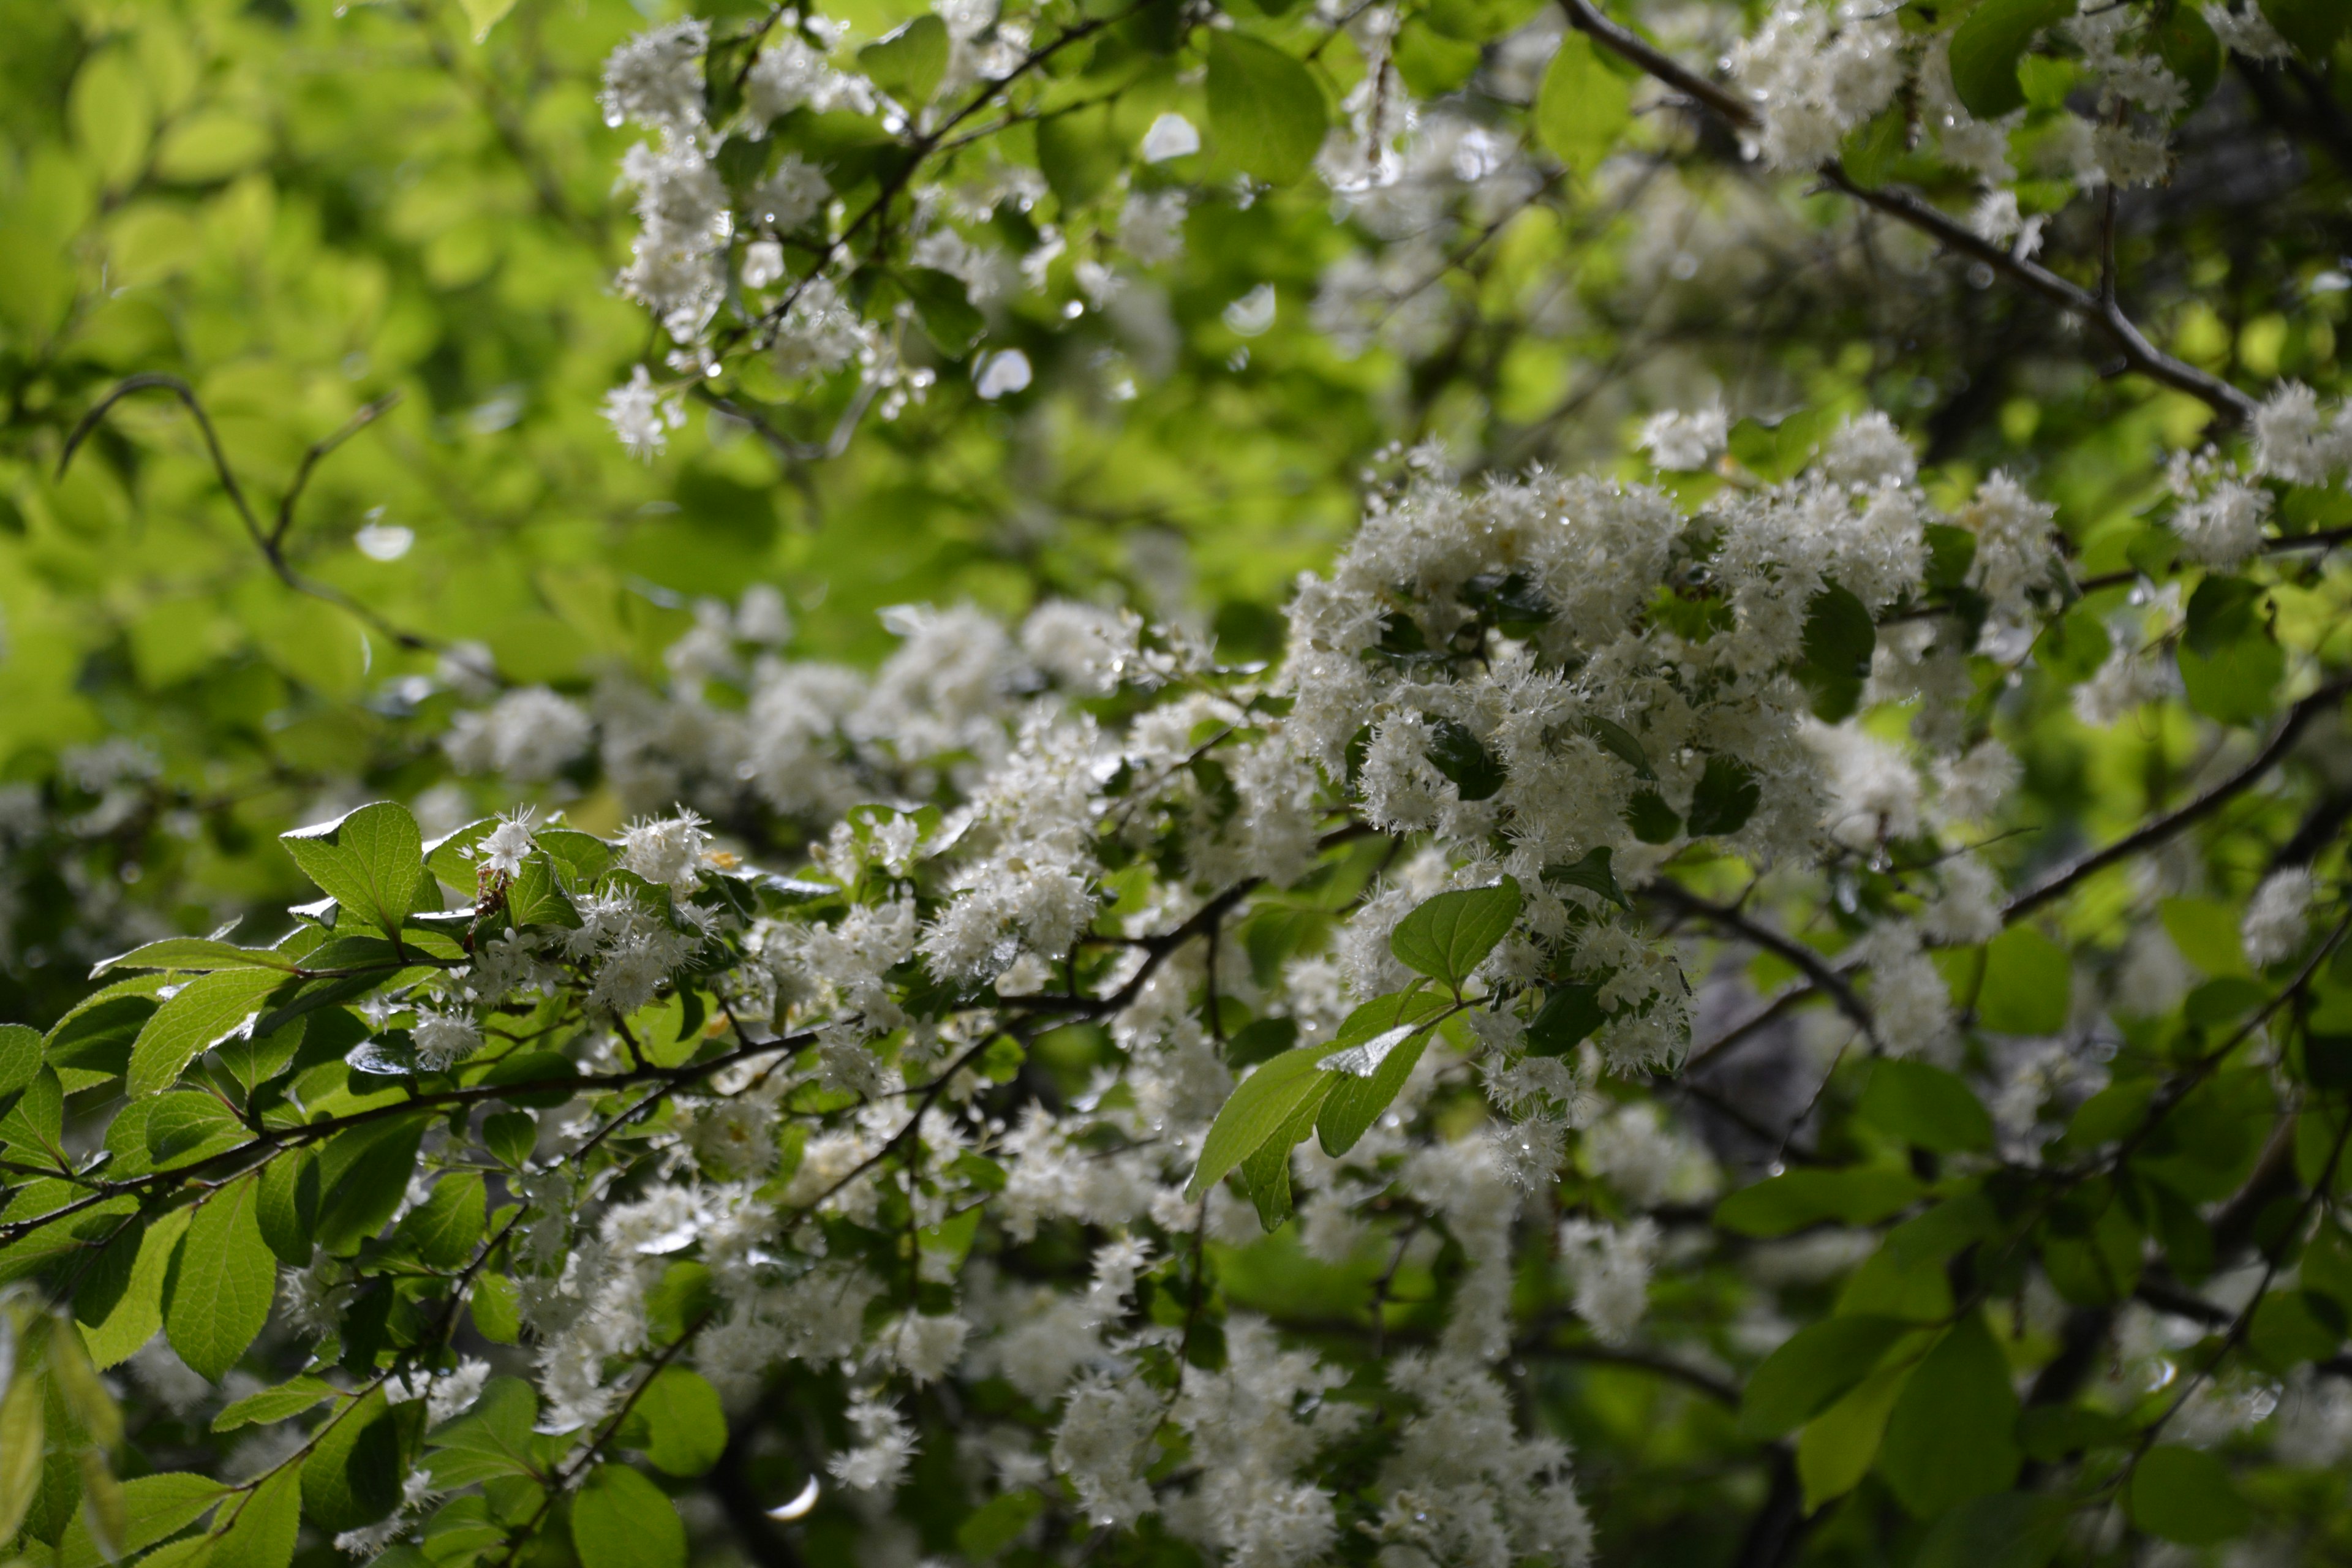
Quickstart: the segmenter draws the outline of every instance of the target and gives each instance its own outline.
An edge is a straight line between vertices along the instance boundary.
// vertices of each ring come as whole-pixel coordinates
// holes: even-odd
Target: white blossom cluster
[[[1226,668],[1192,637],[1103,607],[1050,600],[1013,629],[971,607],[894,609],[899,647],[870,673],[787,658],[792,616],[771,589],[699,608],[659,692],[614,681],[582,699],[523,688],[457,718],[446,743],[460,766],[538,784],[590,769],[644,815],[604,846],[613,871],[572,898],[578,924],[501,934],[382,1012],[411,1033],[414,1071],[446,1070],[551,995],[580,997],[597,1071],[623,1072],[668,1047],[692,976],[738,1039],[799,1041],[794,1055],[749,1060],[677,1097],[625,1187],[572,1173],[591,1123],[541,1116],[518,1273],[546,1431],[587,1433],[613,1415],[653,1336],[651,1304],[681,1258],[708,1269],[716,1304],[687,1357],[730,1402],[748,1401],[793,1367],[838,1369],[854,1394],[826,1481],[856,1497],[898,1487],[925,1442],[906,1396],[940,1380],[999,1381],[1027,1414],[988,1436],[1005,1487],[1058,1476],[1090,1526],[1125,1529],[1148,1514],[1223,1562],[1311,1563],[1347,1529],[1372,1532],[1388,1561],[1582,1563],[1591,1542],[1563,1447],[1518,1427],[1496,1369],[1513,1347],[1512,1287],[1528,1247],[1551,1251],[1562,1300],[1600,1343],[1637,1336],[1668,1238],[1645,1212],[1713,1192],[1711,1156],[1648,1103],[1610,1110],[1598,1076],[1666,1067],[1684,1050],[1693,1005],[1681,963],[1628,902],[1669,855],[1710,841],[1761,868],[1933,845],[1998,811],[2016,765],[1998,745],[1923,722],[1914,747],[1813,716],[1807,639],[1818,604],[1837,595],[1931,636],[1878,655],[1873,700],[1944,690],[1969,652],[1928,582],[1931,528],[1973,548],[1962,577],[1990,639],[2039,616],[2054,566],[2048,511],[2000,475],[1950,518],[1928,504],[1901,437],[1877,416],[1847,423],[1794,480],[1723,491],[1690,514],[1661,490],[1549,474],[1469,488],[1422,454],[1411,482],[1380,497],[1330,574],[1299,581],[1286,658],[1270,670]],[[1203,1136],[1235,1086],[1222,1006],[1327,1041],[1349,1010],[1406,984],[1390,936],[1423,900],[1507,876],[1523,890],[1522,913],[1470,984],[1464,1032],[1424,1054],[1382,1116],[1343,1154],[1297,1150],[1287,1173],[1306,1250],[1340,1263],[1393,1234],[1396,1205],[1420,1216],[1399,1258],[1429,1268],[1441,1233],[1455,1249],[1441,1326],[1386,1363],[1378,1510],[1350,1514],[1326,1470],[1373,1430],[1343,1371],[1237,1310],[1210,1362],[1172,1300],[1208,1242],[1244,1244],[1260,1220],[1230,1187],[1184,1194]],[[1884,920],[1853,951],[1886,1051],[1949,1058],[1951,1002],[1925,950],[1999,931],[1991,874],[1963,853],[1920,875],[1916,913]],[[1238,936],[1257,903],[1328,875],[1352,832],[1409,850],[1271,967]],[[1109,1054],[1081,1094],[1002,1100],[991,1052],[1074,1016],[1101,1019]],[[470,860],[485,889],[507,889],[569,829],[520,812],[474,829]],[[710,825],[763,812],[804,836],[806,867],[782,879],[744,866]],[[1577,1051],[1548,1052],[1530,1035],[1543,995],[1585,985],[1601,1020]],[[1627,1211],[1543,1223],[1527,1205],[1575,1160]],[[1002,1253],[1072,1233],[1095,1237],[1084,1279],[1047,1284],[1005,1266]],[[841,1227],[901,1227],[916,1240],[901,1266],[840,1245]],[[1659,443],[1721,439],[1705,414]],[[1159,1467],[1171,1442],[1188,1456],[1173,1481]],[[989,1246],[953,1222],[979,1208]]]

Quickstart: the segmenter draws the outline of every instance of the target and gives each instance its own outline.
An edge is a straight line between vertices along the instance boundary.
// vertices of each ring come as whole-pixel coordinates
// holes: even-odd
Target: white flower
[[[603,414],[630,456],[648,461],[667,449],[667,432],[684,426],[685,415],[682,405],[675,397],[667,397],[654,387],[646,365],[635,366],[630,381],[607,392],[603,400]]]
[[[1719,406],[1689,413],[1668,411],[1657,413],[1644,422],[1636,439],[1636,447],[1650,454],[1657,467],[1670,470],[1695,470],[1706,468],[1725,449],[1728,429],[1727,416]]]
[[[1659,1237],[1655,1223],[1643,1217],[1620,1227],[1578,1217],[1563,1221],[1559,1235],[1562,1258],[1572,1279],[1574,1309],[1604,1343],[1624,1343],[1645,1313],[1647,1291]]]
[[[634,821],[624,831],[620,862],[623,868],[680,896],[691,895],[699,886],[698,874],[709,841],[704,819],[691,810],[682,810],[673,817]]]
[[[616,127],[631,119],[667,131],[688,132],[700,125],[703,116],[702,56],[708,45],[707,23],[692,17],[640,34],[615,48],[606,62],[600,101],[607,125]]]
[[[536,816],[536,807],[526,805],[499,817],[497,826],[476,846],[473,854],[478,868],[509,879],[520,873],[523,860],[534,847],[532,823]]]
[[[2308,935],[2308,910],[2315,889],[2308,868],[2292,866],[2273,872],[2263,881],[2250,900],[2242,921],[2242,939],[2248,962],[2262,968],[2294,955],[2302,947]]]
[[[1157,163],[1189,155],[1200,150],[1201,139],[1198,131],[1184,116],[1171,111],[1162,113],[1154,120],[1142,139],[1140,148],[1145,163]]]
[[[479,1026],[468,1016],[461,1012],[426,1008],[419,1010],[412,1033],[419,1068],[425,1071],[444,1071],[473,1054],[483,1044]]]

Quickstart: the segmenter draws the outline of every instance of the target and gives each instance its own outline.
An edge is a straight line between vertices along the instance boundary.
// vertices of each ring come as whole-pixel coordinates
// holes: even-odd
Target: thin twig
[[[2226,427],[2249,423],[2258,405],[2247,393],[2156,349],[2120,308],[2054,272],[1982,237],[1912,192],[1893,186],[1869,187],[1858,183],[1832,160],[1818,170],[1824,184],[1871,208],[1935,238],[1948,249],[1981,263],[2019,286],[2101,330],[2112,341],[2130,368],[2208,404]],[[1733,92],[1702,76],[1601,13],[1590,0],[1559,0],[1570,25],[1738,130],[1753,131],[1761,125],[1758,110]]]

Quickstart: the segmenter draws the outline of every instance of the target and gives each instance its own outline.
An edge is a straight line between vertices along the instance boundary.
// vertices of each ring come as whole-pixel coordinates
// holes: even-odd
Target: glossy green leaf
[[[2160,1444],[2143,1453],[2131,1474],[2127,1498],[2132,1521],[2139,1529],[2162,1539],[2190,1545],[2212,1545],[2244,1533],[2252,1515],[2223,1459],[2208,1451],[2174,1444]]]
[[[2018,63],[2036,35],[2075,13],[2077,0],[1985,0],[1964,18],[1952,34],[1949,47],[1950,70],[1955,90],[1967,110],[1979,119],[1996,120],[2025,105],[2024,92],[2018,79]]]
[[[1310,1047],[1295,1049],[1264,1064],[1241,1081],[1212,1123],[1187,1189],[1188,1198],[1195,1201],[1285,1125],[1309,1094],[1328,1087],[1320,1064],[1328,1048]]]
[[[1613,147],[1630,121],[1631,83],[1603,63],[1591,40],[1573,31],[1566,33],[1544,76],[1535,105],[1534,121],[1538,138],[1565,166],[1580,174],[1588,174]]]
[[[1507,876],[1492,887],[1443,892],[1417,906],[1400,921],[1391,935],[1391,951],[1405,966],[1458,990],[1516,923],[1525,900],[1517,880]]]
[[[951,44],[946,26],[937,16],[924,15],[858,50],[858,64],[869,79],[903,104],[919,108],[929,101],[947,69]]]
[[[164,1324],[171,1344],[183,1362],[207,1380],[217,1382],[239,1359],[266,1322],[276,1292],[277,1267],[255,1214],[259,1180],[248,1175],[212,1193],[194,1213],[173,1257],[164,1285]]]
[[[1280,48],[1243,34],[1221,30],[1211,33],[1208,53],[1206,91],[1210,127],[1221,153],[1251,174],[1276,185],[1293,184],[1307,173],[1323,141],[1329,115],[1322,89],[1307,68]]]
[[[1994,1126],[1990,1113],[1959,1077],[1926,1062],[1889,1058],[1873,1064],[1870,1079],[1856,1110],[1865,1121],[1918,1147],[1937,1152],[1988,1152],[1993,1148]]]
[[[649,1436],[643,1447],[647,1458],[663,1472],[678,1477],[700,1476],[718,1461],[728,1442],[728,1425],[717,1394],[701,1375],[687,1368],[673,1366],[661,1370],[640,1394],[637,1409],[645,1418]]]
[[[2049,1035],[2063,1028],[2072,1005],[2072,963],[2065,951],[2030,925],[2012,926],[1988,944],[1982,983],[1977,997],[1978,1021],[1988,1029],[2017,1035]]]
[[[127,1079],[128,1091],[135,1096],[157,1093],[174,1083],[190,1061],[215,1043],[247,1026],[263,1009],[266,999],[288,979],[281,972],[267,969],[244,969],[201,975],[180,987],[148,1018],[131,1045]]]
[[[0,1098],[17,1092],[32,1081],[43,1064],[43,1040],[39,1032],[23,1024],[0,1024]]]
[[[104,1305],[103,1311],[85,1320],[85,1341],[92,1362],[102,1370],[126,1360],[163,1329],[165,1283],[175,1250],[191,1220],[191,1210],[181,1208],[165,1212],[143,1226],[134,1226],[107,1252],[119,1258],[118,1247],[131,1248],[131,1264],[121,1287]],[[77,1315],[84,1310],[87,1293],[77,1293]],[[90,1299],[88,1305],[95,1310],[100,1303]]]
[[[1606,845],[1591,849],[1574,863],[1553,863],[1544,868],[1543,876],[1547,882],[1559,882],[1586,889],[1629,913],[1633,906],[1618,881],[1612,865],[1612,849]]]
[[[504,1477],[531,1476],[541,1472],[542,1446],[532,1429],[537,1417],[538,1399],[529,1384],[518,1377],[490,1379],[470,1410],[430,1433],[426,1440],[432,1450],[426,1464],[439,1487],[453,1488]]]
[[[482,1238],[487,1210],[485,1178],[476,1172],[446,1173],[436,1180],[428,1197],[403,1217],[394,1233],[394,1242],[412,1246],[422,1262],[437,1268],[456,1268],[471,1260]]]
[[[1686,821],[1687,830],[1694,837],[1734,834],[1750,819],[1761,800],[1760,785],[1753,771],[1744,763],[1720,754],[1709,757],[1695,789]]]
[[[1832,724],[1850,717],[1857,709],[1876,644],[1875,626],[1868,609],[1855,595],[1832,583],[1815,595],[1809,605],[1800,647],[1800,663],[1795,673],[1811,695],[1815,717]]]
[[[1741,1398],[1740,1423],[1743,1431],[1756,1437],[1778,1436],[1801,1426],[1870,1375],[1887,1351],[1915,1327],[1894,1318],[1864,1315],[1831,1317],[1804,1328],[1775,1350],[1752,1373]]]
[[[213,1419],[211,1430],[224,1433],[245,1426],[273,1424],[299,1415],[337,1394],[335,1386],[319,1376],[302,1374],[277,1386],[247,1396],[227,1405]]]
[[[1850,1225],[1874,1225],[1909,1205],[1922,1193],[1920,1184],[1907,1173],[1881,1169],[1827,1170],[1800,1169],[1767,1179],[1729,1194],[1716,1206],[1715,1224],[1742,1235],[1763,1237],[1778,1237],[1831,1220]]]
[[[572,1512],[572,1534],[583,1568],[685,1568],[686,1541],[683,1524],[668,1499],[640,1473],[623,1465],[604,1464],[593,1470],[574,1499]]]
[[[98,1568],[111,1556],[128,1556],[167,1538],[201,1520],[221,1500],[226,1489],[219,1481],[188,1472],[165,1472],[132,1479],[120,1484],[123,1528],[113,1552],[104,1551],[91,1531],[87,1509],[68,1526],[60,1548],[61,1568]]]
[[[337,1405],[301,1468],[302,1513],[318,1529],[333,1531],[356,1529],[382,1519],[400,1503],[404,1479],[415,1451],[425,1407],[421,1401],[393,1407],[379,1387],[355,1400]]]
[[[422,906],[428,879],[423,865],[423,843],[408,808],[394,802],[378,802],[352,812],[336,821],[279,836],[302,871],[349,914],[388,937],[395,937],[404,922]]]
[[[2014,1481],[2022,1457],[2013,1436],[2020,1405],[2011,1384],[2009,1363],[1979,1314],[1970,1312],[1948,1331],[1915,1368],[1889,1417],[1881,1448],[1879,1468],[1898,1499],[1915,1516],[1932,1519],[1969,1500],[2003,1491]]]

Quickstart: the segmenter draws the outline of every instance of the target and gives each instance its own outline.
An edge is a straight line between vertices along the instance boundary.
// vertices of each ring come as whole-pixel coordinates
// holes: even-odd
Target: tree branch
[[[1864,205],[1937,240],[1945,248],[1983,264],[2021,288],[2100,330],[2111,341],[2129,368],[2208,404],[2226,427],[2249,422],[2257,406],[2254,399],[2229,384],[2156,349],[2112,298],[2104,299],[2041,265],[1990,241],[1916,195],[1899,187],[1864,187],[1832,160],[1818,170],[1822,182]],[[1761,122],[1754,108],[1728,89],[1692,71],[1627,28],[1604,16],[1590,0],[1559,0],[1571,26],[1738,129],[1756,130]]]

